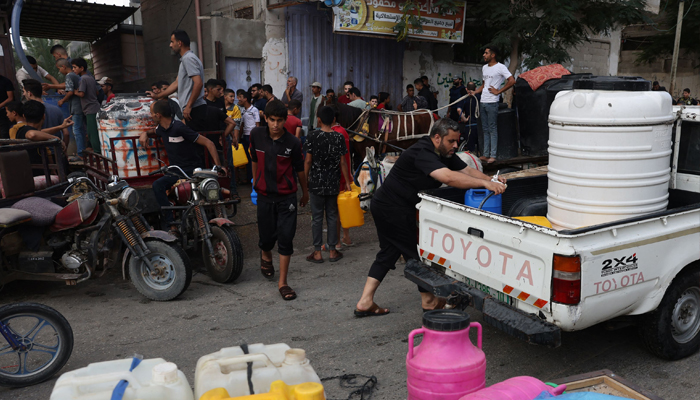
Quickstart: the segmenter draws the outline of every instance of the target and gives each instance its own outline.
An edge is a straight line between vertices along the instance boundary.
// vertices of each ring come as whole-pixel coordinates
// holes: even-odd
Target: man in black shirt
[[[418,90],[418,95],[423,97],[428,103],[428,109],[432,111],[437,110],[437,101],[434,96],[429,87],[425,86],[423,80],[419,78],[419,79],[414,80],[414,85],[416,90]]]
[[[14,87],[11,80],[0,74],[0,139],[8,139],[9,137],[10,122],[6,114],[5,105],[10,102],[14,100]]]
[[[490,177],[468,166],[458,157],[453,157],[459,142],[460,133],[457,123],[448,118],[443,118],[434,124],[429,136],[422,139],[402,153],[383,184],[373,196],[370,207],[377,231],[380,245],[380,249],[371,268],[361,297],[354,312],[357,317],[384,315],[389,313],[389,309],[381,308],[374,303],[374,294],[388,271],[395,268],[395,263],[402,254],[406,260],[419,258],[416,246],[417,229],[415,207],[419,201],[418,192],[439,187],[443,184],[462,189],[479,188],[483,187],[499,194],[505,190],[505,179],[499,178],[499,182],[492,182]],[[420,288],[423,310],[444,308],[445,302]]]
[[[299,204],[303,208],[309,199],[300,142],[295,136],[285,130],[284,126],[287,116],[287,107],[280,101],[274,100],[267,103],[265,110],[265,117],[268,127],[255,127],[250,134],[250,153],[254,182],[254,188],[258,195],[257,213],[259,240],[258,246],[261,250],[261,273],[268,278],[273,278],[275,273],[271,251],[277,242],[280,274],[277,289],[284,300],[294,300],[298,294],[287,284],[287,275],[292,255],[294,251],[293,244],[297,222],[297,192],[299,185],[303,191]]]
[[[34,100],[29,100],[22,106],[26,124],[18,129],[15,139],[26,139],[32,141],[46,141],[58,138],[54,133],[73,125],[71,117],[64,120],[62,125],[50,128],[46,128],[42,132],[42,127],[45,117],[45,106],[41,102]],[[31,165],[40,165],[44,163],[39,149],[28,150]],[[44,172],[43,168],[37,168],[33,170],[33,176],[43,176]],[[61,141],[62,148],[65,152],[65,142]],[[59,162],[66,163],[65,157],[63,160],[56,160]],[[49,159],[49,163],[54,162]]]
[[[163,99],[153,103],[150,109],[151,117],[158,125],[155,131],[162,141],[171,165],[179,166],[186,174],[191,175],[194,169],[198,167],[203,167],[201,159],[194,145],[195,144],[205,147],[208,151],[215,165],[222,166],[214,143],[205,137],[200,135],[181,122],[173,120],[172,111],[167,100]],[[156,199],[161,207],[171,206],[166,193],[180,178],[170,175],[165,175],[154,182],[152,186]],[[173,219],[172,212],[161,212],[161,223],[164,230],[169,230]],[[148,132],[142,132],[139,139],[141,146],[145,147],[148,140]]]

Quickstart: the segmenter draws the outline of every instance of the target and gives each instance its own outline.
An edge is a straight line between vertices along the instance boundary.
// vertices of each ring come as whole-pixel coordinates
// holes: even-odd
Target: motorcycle
[[[63,280],[70,284],[76,284],[96,276],[101,276],[121,261],[124,278],[128,274],[134,287],[146,298],[158,301],[172,300],[184,292],[190,284],[192,273],[188,257],[176,242],[178,238],[168,233],[151,229],[138,207],[139,194],[124,181],[115,176],[103,191],[86,177],[69,178],[64,197],[72,188],[83,192],[74,194],[75,199],[62,209],[47,199],[35,197],[22,200],[26,209],[17,209],[20,201],[11,208],[0,209],[0,248],[2,255],[3,282],[19,279],[48,280]],[[127,247],[122,256],[122,244]]]
[[[234,281],[240,276],[243,266],[243,257],[242,246],[237,234],[233,228],[234,224],[229,218],[228,207],[239,202],[234,200],[221,201],[221,191],[216,166],[211,170],[196,168],[190,177],[179,166],[164,166],[150,174],[168,174],[182,179],[171,189],[171,200],[174,205],[169,207],[163,207],[163,211],[169,210],[174,212],[176,218],[173,224],[180,235],[182,248],[189,250],[201,245],[203,260],[212,279],[220,283],[230,283]]]
[[[71,327],[67,320],[57,311],[45,305],[34,303],[17,303],[0,307],[0,332],[6,343],[0,342],[0,386],[15,388],[24,387],[40,383],[49,379],[64,367],[71,355],[74,341]]]

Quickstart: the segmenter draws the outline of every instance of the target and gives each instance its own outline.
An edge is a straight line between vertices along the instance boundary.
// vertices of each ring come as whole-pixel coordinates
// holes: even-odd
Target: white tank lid
[[[165,362],[157,365],[153,367],[152,374],[152,382],[156,384],[171,384],[176,383],[179,379],[178,374],[178,370],[177,365],[171,362]]]
[[[309,362],[308,361],[305,354],[305,350],[296,348],[285,350],[285,358],[283,363],[286,365],[301,365]]]

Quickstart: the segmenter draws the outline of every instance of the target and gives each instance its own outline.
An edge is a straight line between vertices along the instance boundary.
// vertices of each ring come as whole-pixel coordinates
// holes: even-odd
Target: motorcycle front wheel
[[[18,303],[0,307],[0,327],[15,343],[22,346],[13,348],[5,336],[0,336],[0,386],[16,388],[38,384],[49,379],[62,369],[70,357],[73,347],[73,332],[67,320],[57,311],[50,307],[35,303]]]
[[[151,300],[158,301],[168,301],[176,298],[186,290],[191,282],[192,272],[188,258],[184,251],[177,245],[158,240],[149,240],[145,242],[151,254],[146,255],[154,269],[149,268],[148,264],[142,259],[138,259],[132,253],[129,262],[129,272],[132,283],[140,294]]]
[[[212,260],[206,242],[202,242],[202,249],[203,262],[206,266],[210,276],[213,280],[219,283],[230,283],[236,280],[240,276],[243,266],[243,255],[241,243],[235,231],[229,226],[225,226],[221,227],[214,225],[210,227],[212,235],[211,239],[212,247],[214,251],[214,260]]]

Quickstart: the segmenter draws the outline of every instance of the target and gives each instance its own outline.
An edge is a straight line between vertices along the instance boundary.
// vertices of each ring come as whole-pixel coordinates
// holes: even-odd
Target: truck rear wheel
[[[678,360],[696,353],[700,347],[700,271],[696,270],[676,276],[666,292],[658,308],[654,311],[646,315],[644,323],[640,328],[640,334],[643,341],[648,350],[659,357],[670,360]]]

